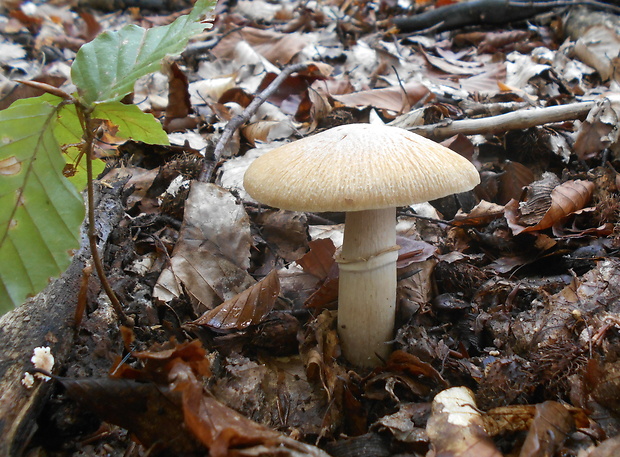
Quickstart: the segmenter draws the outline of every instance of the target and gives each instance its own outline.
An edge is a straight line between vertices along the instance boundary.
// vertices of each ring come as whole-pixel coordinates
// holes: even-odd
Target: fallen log
[[[593,0],[572,0],[567,1],[559,0],[536,0],[532,1],[514,0],[472,0],[451,4],[411,16],[401,16],[393,18],[392,23],[402,33],[409,33],[427,31],[438,32],[450,30],[473,25],[498,25],[531,18],[537,15],[551,11],[557,8],[563,8],[575,6],[586,6],[596,9],[610,10],[617,13],[620,9],[616,6]]]
[[[69,267],[61,277],[52,281],[46,289],[17,308],[0,318],[0,456],[21,457],[37,428],[37,419],[51,392],[52,382],[35,381],[33,388],[28,389],[21,383],[25,373],[34,368],[31,359],[35,347],[48,346],[55,359],[53,373],[57,374],[63,369],[63,364],[73,345],[75,332],[74,317],[83,270],[90,258],[87,235],[83,235],[80,249],[75,254]],[[99,237],[99,250],[104,246],[109,235],[119,222],[123,214],[123,207],[120,196],[122,185],[111,188],[101,187],[96,204],[96,218]]]

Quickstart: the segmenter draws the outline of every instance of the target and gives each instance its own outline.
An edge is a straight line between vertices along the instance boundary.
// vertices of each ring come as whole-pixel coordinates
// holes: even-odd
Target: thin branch
[[[409,130],[424,136],[438,140],[443,139],[459,134],[467,135],[482,134],[493,134],[518,129],[524,129],[550,123],[584,118],[592,108],[596,105],[597,101],[586,101],[573,104],[523,110],[484,118],[459,120],[448,123],[441,122],[437,124],[408,127]]]
[[[294,64],[284,68],[281,72],[260,94],[256,95],[254,99],[242,113],[233,117],[226,126],[217,144],[213,153],[213,162],[206,162],[198,179],[200,182],[210,182],[215,168],[220,161],[224,149],[238,128],[249,121],[259,108],[279,87],[292,73],[300,71],[307,68],[308,64],[302,63],[298,64]]]

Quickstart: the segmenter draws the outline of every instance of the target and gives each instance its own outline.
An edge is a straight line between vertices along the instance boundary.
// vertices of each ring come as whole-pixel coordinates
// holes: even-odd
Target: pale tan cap
[[[327,211],[357,211],[402,206],[423,202],[472,189],[480,182],[479,174],[473,164],[462,156],[435,142],[401,128],[382,125],[360,124],[351,124],[337,127],[287,144],[268,152],[254,161],[245,173],[244,187],[251,196],[261,203],[278,208],[296,211],[322,212]]]

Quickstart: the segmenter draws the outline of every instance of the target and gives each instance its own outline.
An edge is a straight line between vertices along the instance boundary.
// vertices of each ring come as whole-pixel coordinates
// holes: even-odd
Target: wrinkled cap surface
[[[400,128],[382,125],[360,124],[350,124],[333,128],[312,136],[286,144],[268,152],[254,161],[245,173],[244,187],[251,196],[261,203],[278,208],[296,211],[322,212],[327,211],[356,211],[410,205],[473,189],[480,181],[479,174],[473,164],[458,154],[428,139]]]

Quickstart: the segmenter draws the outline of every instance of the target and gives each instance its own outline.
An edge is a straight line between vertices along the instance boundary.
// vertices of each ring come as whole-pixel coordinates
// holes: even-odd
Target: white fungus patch
[[[49,372],[51,372],[53,368],[54,364],[54,358],[51,352],[51,347],[37,347],[33,350],[34,354],[31,360],[35,368]],[[49,381],[51,378],[47,376],[40,373],[35,373],[34,375],[35,377],[44,381]]]

